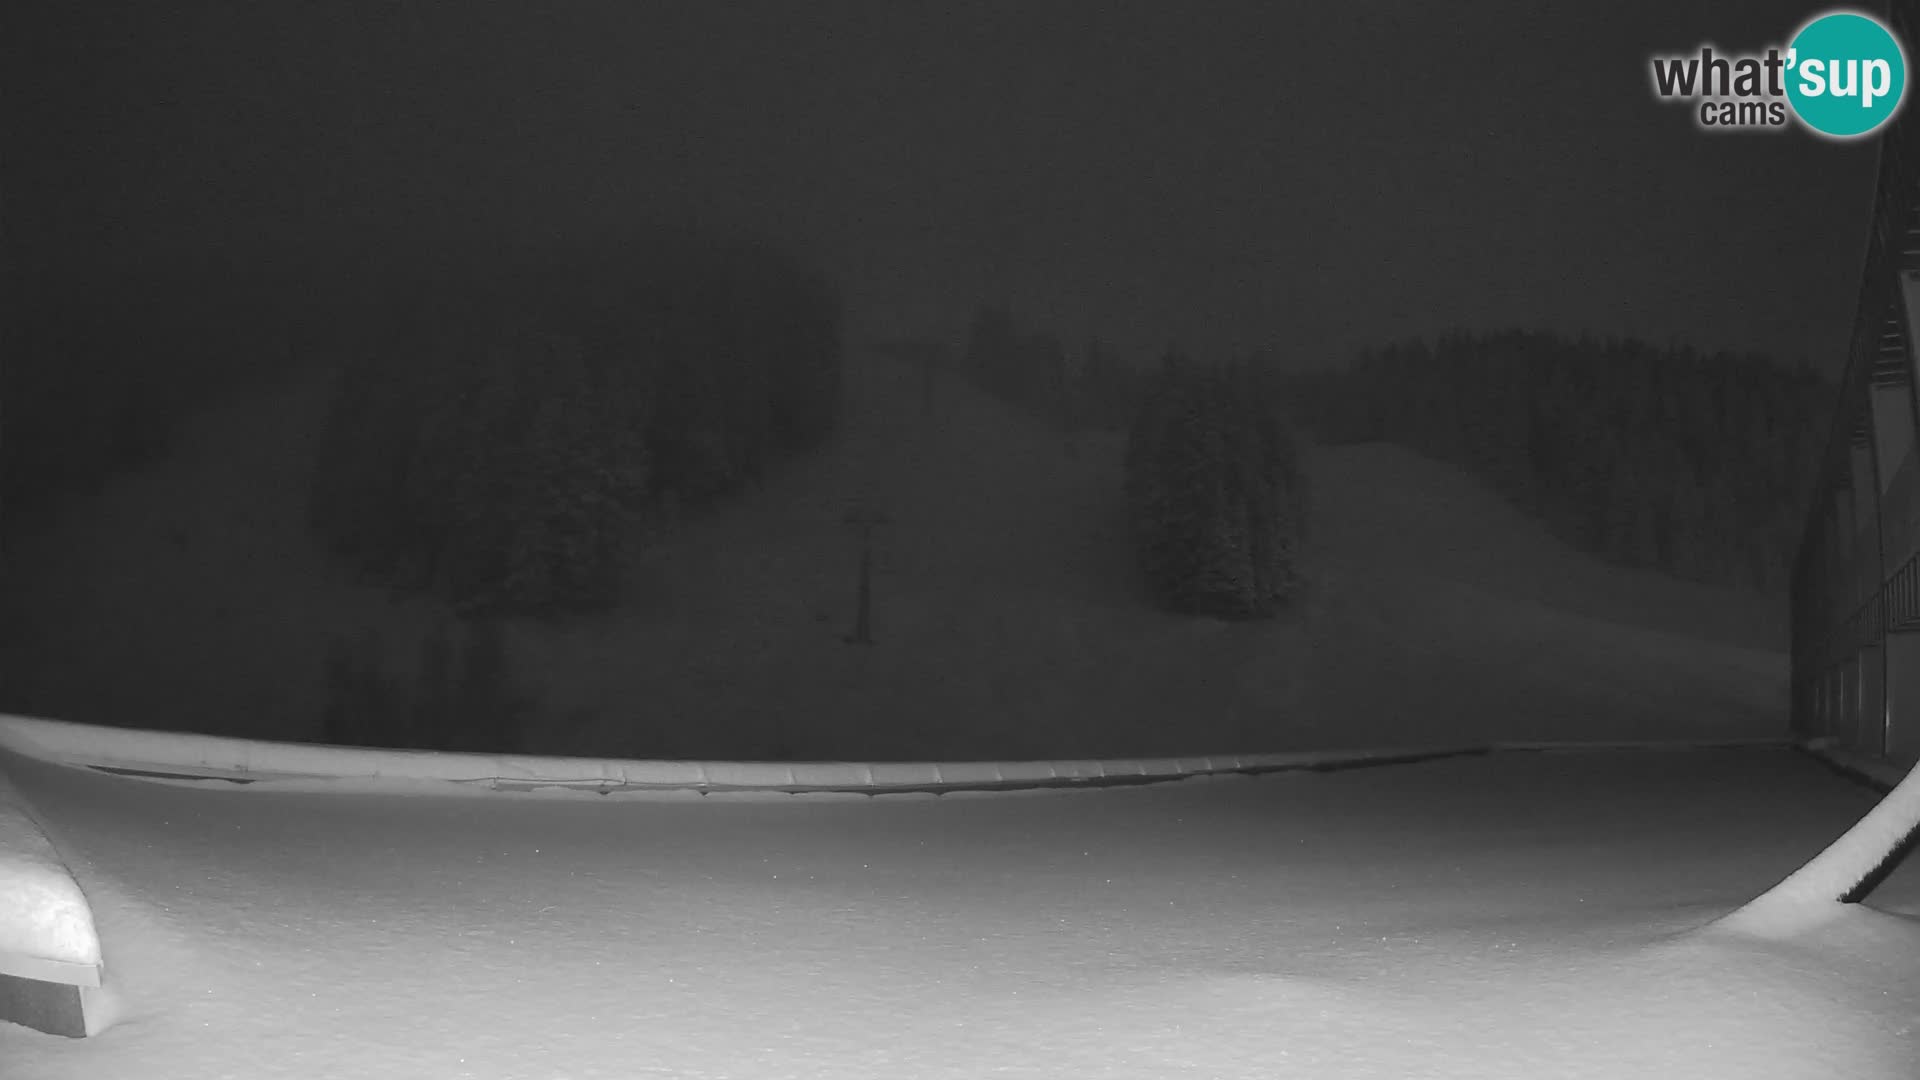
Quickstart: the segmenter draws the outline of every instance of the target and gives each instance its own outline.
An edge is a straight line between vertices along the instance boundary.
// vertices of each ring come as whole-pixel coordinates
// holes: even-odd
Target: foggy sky
[[[1744,51],[1782,42],[1818,5],[1641,0],[1612,3],[1098,3],[836,3],[424,0],[27,2],[0,13],[6,141],[0,167],[0,210],[14,271],[51,280],[112,265],[341,266],[366,276],[447,239],[617,237],[624,226],[660,215],[761,226],[808,252],[843,282],[861,331],[958,334],[974,301],[998,298],[1075,339],[1091,331],[1143,351],[1177,340],[1197,352],[1269,347],[1299,364],[1328,362],[1359,344],[1456,326],[1528,325],[1684,340],[1836,363],[1853,316],[1873,187],[1874,147],[1825,143],[1800,132],[1708,136],[1648,91],[1647,55],[1711,44]]]

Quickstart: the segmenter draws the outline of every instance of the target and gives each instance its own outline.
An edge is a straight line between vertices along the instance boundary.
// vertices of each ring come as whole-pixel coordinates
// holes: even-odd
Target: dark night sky
[[[1873,147],[1824,143],[1800,132],[1710,137],[1649,94],[1647,54],[1714,44],[1748,50],[1783,41],[1819,5],[1648,0],[1570,5],[1526,0],[1462,3],[968,3],[937,14],[908,3],[398,0],[14,2],[0,20],[8,135],[0,175],[16,267],[43,278],[117,264],[383,264],[442,238],[613,236],[645,216],[689,216],[764,226],[807,250],[843,281],[862,329],[958,332],[973,301],[994,295],[1075,337],[1092,329],[1141,350],[1176,338],[1198,351],[1274,346],[1306,363],[1332,358],[1361,343],[1454,326],[1543,325],[1835,359],[1852,316],[1872,191]]]

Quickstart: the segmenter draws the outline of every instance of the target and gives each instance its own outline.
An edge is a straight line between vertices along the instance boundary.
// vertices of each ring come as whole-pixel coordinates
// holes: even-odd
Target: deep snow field
[[[530,794],[342,783],[306,791],[122,778],[10,755],[0,760],[52,832],[96,910],[117,1024],[79,1042],[0,1024],[0,1071],[13,1080],[220,1078],[1041,1077],[1907,1078],[1920,1066],[1920,866],[1899,870],[1871,899],[1785,941],[1698,930],[1790,873],[1861,816],[1877,796],[1789,749],[1516,753],[1338,772],[1199,779],[1137,787],[943,795]]]
[[[112,1026],[77,1042],[0,1024],[0,1080],[268,1078],[1451,1077],[1910,1078],[1920,1072],[1920,868],[1902,868],[1870,898],[1781,937],[1705,929],[1806,862],[1874,805],[1875,795],[1792,750],[1510,752],[1417,764],[1077,790],[879,795],[511,792],[408,782],[156,783],[0,754],[87,894],[103,943]],[[916,371],[856,364],[844,437],[635,558],[629,609],[591,625],[508,628],[514,665],[544,701],[524,753],[634,758],[757,758],[781,736],[805,758],[962,761],[1231,754],[1519,740],[1746,740],[1784,737],[1786,671],[1779,603],[1603,565],[1566,547],[1459,470],[1386,446],[1312,448],[1311,591],[1284,619],[1241,626],[1154,613],[1130,593],[1115,435],[1064,436],[948,380],[933,419],[920,416]],[[0,641],[0,711],[274,740],[315,739],[328,635],[372,635],[403,675],[432,611],[346,583],[300,532],[300,493],[321,398],[305,383],[213,412],[174,460],[127,477],[37,533],[13,538]],[[889,507],[875,583],[877,646],[846,648],[853,554],[840,517],[851,498]]]

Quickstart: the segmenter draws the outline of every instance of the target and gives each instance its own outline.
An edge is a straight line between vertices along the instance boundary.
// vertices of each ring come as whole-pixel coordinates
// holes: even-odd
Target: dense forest
[[[1276,363],[1242,361],[1262,408],[1300,419],[1315,441],[1326,443],[1392,442],[1468,470],[1575,546],[1622,565],[1664,572],[1682,579],[1772,592],[1784,589],[1802,525],[1813,465],[1823,445],[1834,389],[1812,370],[1781,366],[1764,357],[1513,329],[1494,333],[1459,333],[1369,348],[1346,366],[1289,372]],[[1068,426],[1126,427],[1138,417],[1153,382],[1096,342],[1068,351],[1052,333],[1022,330],[1007,310],[982,306],[971,323],[962,369],[975,384],[1004,400]]]
[[[1127,442],[1124,484],[1138,563],[1155,603],[1165,610],[1235,619],[1274,615],[1297,594],[1303,580],[1301,550],[1307,524],[1306,485],[1293,432],[1252,369],[1244,365],[1207,366],[1170,353],[1141,403]]]
[[[314,531],[371,581],[437,593],[468,612],[529,612],[607,603],[622,540],[635,520],[659,520],[757,481],[771,461],[820,442],[834,427],[839,402],[841,309],[831,285],[766,245],[665,232],[647,244],[441,263],[372,295],[366,288],[300,289],[290,272],[264,268],[243,280],[198,267],[166,275],[125,272],[78,286],[38,284],[6,327],[0,393],[6,408],[0,491],[12,521],[93,490],[116,470],[162,457],[182,422],[207,399],[345,354],[312,499]],[[1328,443],[1390,441],[1466,468],[1570,542],[1613,561],[1706,582],[1773,590],[1784,586],[1833,390],[1816,374],[1749,356],[1537,332],[1458,333],[1370,348],[1346,367],[1283,375],[1276,364],[1240,364],[1262,406],[1309,419],[1314,439]],[[1005,307],[980,307],[957,360],[964,377],[992,395],[1066,429],[1137,430],[1158,379],[1094,339],[1070,347],[1057,334],[1022,327]]]
[[[1813,466],[1822,448],[1834,390],[1812,371],[1780,366],[1762,357],[1510,330],[1488,334],[1459,333],[1368,350],[1348,367],[1294,378],[1293,391],[1320,442],[1390,441],[1466,468],[1575,545],[1613,561],[1700,582],[1775,591],[1784,588],[1802,526]]]
[[[612,503],[664,516],[735,489],[784,453],[816,443],[833,427],[839,402],[840,301],[822,278],[756,238],[653,226],[588,249],[481,245],[296,266],[189,264],[104,270],[82,279],[19,282],[0,321],[0,500],[11,528],[98,491],[114,474],[162,460],[203,407],[301,372],[340,369],[325,459],[315,479],[315,530],[333,550],[376,581],[429,588],[484,608],[472,580],[507,566],[475,547],[584,545],[568,566],[520,556],[509,595],[578,595],[609,552],[592,553]],[[403,522],[443,537],[457,513],[475,513],[481,475],[489,476],[485,498],[513,506],[444,558],[398,538]],[[460,512],[447,505],[456,473],[464,477]]]
[[[370,582],[436,596],[468,615],[548,615],[614,605],[625,546],[641,528],[754,483],[774,459],[818,445],[835,427],[840,399],[841,308],[830,286],[766,245],[684,238],[644,251],[528,258],[419,283],[386,309],[365,346],[342,365],[313,483],[310,520],[317,537]]]

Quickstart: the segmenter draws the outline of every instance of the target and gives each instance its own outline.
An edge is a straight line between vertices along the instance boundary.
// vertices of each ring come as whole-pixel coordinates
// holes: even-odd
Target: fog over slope
[[[685,519],[633,561],[621,611],[556,627],[510,625],[515,674],[541,702],[524,750],[629,757],[1023,758],[1252,751],[1500,738],[1636,738],[1776,735],[1785,729],[1783,604],[1607,566],[1566,547],[1462,472],[1386,445],[1311,449],[1310,594],[1276,621],[1233,625],[1152,611],[1136,586],[1120,492],[1123,438],[1111,433],[1063,435],[942,375],[926,415],[922,370],[858,349],[849,362],[847,423],[829,448],[776,470],[761,489]],[[323,655],[334,633],[381,648],[398,676],[418,664],[421,636],[441,612],[347,583],[303,534],[304,493],[326,386],[311,378],[208,412],[175,459],[121,479],[38,534],[13,541],[10,582],[1,709],[75,720],[288,739],[320,739]],[[849,647],[858,549],[843,516],[856,503],[888,515],[877,535],[873,648]]]

